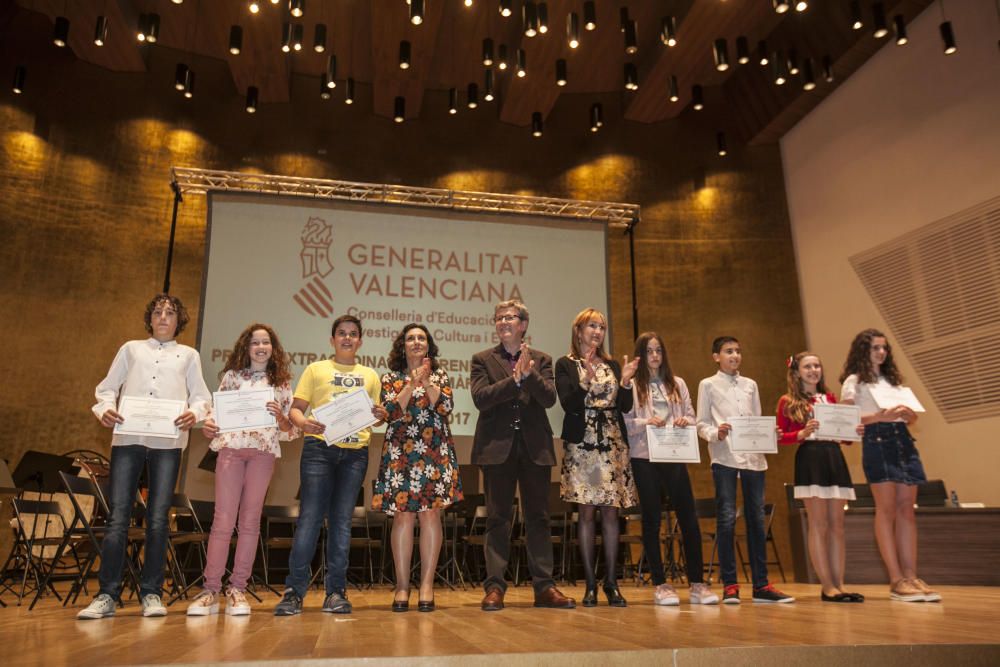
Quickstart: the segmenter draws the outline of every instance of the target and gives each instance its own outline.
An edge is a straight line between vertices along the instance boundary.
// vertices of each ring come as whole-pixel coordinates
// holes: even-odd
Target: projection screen
[[[361,318],[364,338],[358,361],[384,374],[393,339],[407,322],[425,323],[440,348],[440,364],[447,370],[454,388],[453,434],[473,435],[477,416],[468,387],[471,355],[498,343],[492,321],[494,303],[506,299],[521,299],[529,309],[528,343],[557,359],[568,351],[572,318],[586,306],[608,311],[605,223],[372,204],[353,204],[264,195],[210,193],[202,306],[198,342],[207,383],[213,389],[233,343],[243,328],[254,321],[272,325],[291,359],[293,386],[308,363],[333,356],[329,343],[331,320],[344,313]],[[548,413],[555,433],[559,433],[563,414],[557,405]]]

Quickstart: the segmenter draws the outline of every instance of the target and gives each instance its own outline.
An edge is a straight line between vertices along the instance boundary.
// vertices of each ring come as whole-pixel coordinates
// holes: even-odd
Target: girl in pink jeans
[[[216,465],[215,510],[207,551],[203,591],[193,600],[186,613],[190,616],[218,614],[224,573],[234,527],[238,525],[238,536],[232,573],[225,594],[227,615],[250,615],[250,608],[244,593],[252,568],[258,540],[261,513],[276,459],[280,454],[279,440],[289,441],[298,436],[288,417],[292,396],[286,355],[274,331],[267,325],[255,323],[246,328],[239,336],[221,374],[220,391],[274,388],[274,400],[267,402],[267,410],[276,418],[277,426],[221,433],[213,418],[205,421],[204,430],[206,436],[212,438],[211,449],[220,453]]]

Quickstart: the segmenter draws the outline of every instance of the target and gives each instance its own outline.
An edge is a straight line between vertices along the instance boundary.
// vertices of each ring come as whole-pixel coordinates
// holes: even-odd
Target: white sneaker
[[[187,616],[207,616],[219,613],[219,602],[217,593],[209,590],[203,590],[192,602],[189,606],[186,612]]]
[[[227,615],[236,616],[247,616],[251,614],[251,608],[243,592],[230,586],[226,592],[226,598],[227,602],[225,612]]]
[[[719,603],[719,597],[711,590],[707,584],[703,583],[696,583],[691,585],[689,597],[690,604],[714,605]]]
[[[147,594],[141,598],[142,616],[147,617],[162,617],[167,615],[167,609],[163,604],[160,596],[156,594]]]
[[[657,586],[654,591],[654,604],[658,606],[676,606],[680,603],[678,595],[676,591],[670,584],[665,583]]]
[[[76,618],[82,620],[92,619],[96,619],[114,616],[116,611],[116,602],[110,595],[102,593],[96,596],[87,607],[79,611]]]

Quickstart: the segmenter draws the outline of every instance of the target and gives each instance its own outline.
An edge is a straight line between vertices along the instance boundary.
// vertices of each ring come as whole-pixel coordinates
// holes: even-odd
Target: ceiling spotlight
[[[26,66],[22,65],[18,65],[15,69],[12,85],[12,91],[16,94],[22,94],[25,86],[26,72]]]
[[[484,38],[482,46],[482,60],[484,67],[489,67],[493,65],[494,53],[494,41],[490,38]]]
[[[289,13],[294,17],[299,18],[303,16],[304,10],[305,0],[289,0]]]
[[[58,47],[65,47],[67,43],[70,24],[68,18],[61,16],[57,16],[54,22],[53,37],[53,43]]]
[[[399,55],[398,64],[400,69],[408,69],[411,64],[411,46],[410,42],[406,40],[401,40],[399,48]]]
[[[719,130],[716,137],[717,141],[717,152],[720,157],[726,156],[728,152],[727,149],[725,133]]]
[[[295,51],[301,51],[304,33],[304,27],[302,23],[295,23],[292,29],[292,49]]]
[[[159,37],[160,25],[160,16],[156,13],[147,14],[146,35],[146,41],[150,43],[156,43]]]
[[[270,0],[270,2],[272,5],[276,5],[280,3],[280,0]]]
[[[632,56],[638,52],[637,37],[637,22],[634,20],[630,20],[626,25],[624,32],[625,49],[625,53]]]
[[[488,68],[484,70],[484,92],[483,97],[484,101],[490,102],[495,99],[494,86],[494,72],[492,68]]]
[[[518,48],[515,53],[516,71],[516,76],[523,79],[526,75],[526,50]]]
[[[595,103],[591,106],[590,113],[590,121],[591,123],[590,128],[591,132],[597,132],[603,125],[603,109],[601,103]]]
[[[567,61],[564,59],[556,59],[556,82],[558,86],[565,86],[567,83]]]
[[[883,3],[879,2],[875,2],[872,6],[873,22],[873,34],[875,38],[880,39],[888,35],[888,29],[885,11]]]
[[[241,54],[243,33],[241,26],[237,25],[232,25],[230,30],[229,39],[229,52],[233,55],[237,55]]]
[[[522,6],[522,21],[525,36],[530,38],[538,35],[538,16],[536,3],[528,0]]]
[[[320,85],[320,97],[325,100],[332,98],[332,91],[331,93],[332,86],[328,85],[333,82],[329,77],[328,73],[324,72],[321,76]]]
[[[620,13],[620,29],[623,33],[626,29],[626,27],[630,20],[628,8],[627,6],[622,6],[619,11]]]
[[[260,10],[259,2],[251,1],[248,8],[251,14],[257,14]]]
[[[175,89],[180,91],[184,90],[186,78],[187,78],[188,66],[183,63],[178,63],[175,70]]]
[[[675,75],[671,75],[668,84],[668,97],[671,102],[675,103],[679,101],[679,89],[677,77]]]
[[[747,37],[743,36],[739,36],[736,42],[737,62],[742,65],[748,64],[750,61],[749,45]]]
[[[330,54],[327,59],[325,74],[326,82],[327,87],[331,89],[336,87],[336,82],[337,60],[335,54]]]
[[[259,93],[258,88],[254,86],[250,86],[247,90],[245,107],[245,111],[250,114],[254,114],[256,112],[257,108]]]
[[[349,78],[346,80],[345,91],[345,104],[350,105],[354,103],[355,95],[355,82],[353,78]]]
[[[315,25],[314,34],[314,43],[313,48],[316,53],[322,53],[326,50],[327,32],[327,26],[321,22]]]
[[[905,21],[902,14],[896,14],[893,19],[893,23],[895,35],[895,40],[897,45],[900,46],[904,45],[908,43]]]
[[[449,102],[448,113],[452,115],[457,114],[458,100],[458,95],[457,88],[449,88]]]
[[[580,41],[580,31],[579,18],[578,14],[574,12],[570,12],[567,16],[567,38],[569,47],[573,49],[578,48]]]
[[[195,75],[194,70],[188,69],[185,75],[183,94],[185,98],[189,99],[193,97],[194,86],[195,82]]]
[[[548,7],[547,2],[539,2],[537,6],[538,24],[538,32],[545,35],[548,31]]]
[[[779,14],[786,13],[790,8],[790,3],[786,0],[772,0],[772,4],[775,12]]]
[[[947,56],[953,54],[957,51],[957,46],[951,22],[946,20],[939,25],[939,29],[942,40],[944,52]]]
[[[797,0],[795,4],[795,10],[800,13],[805,11],[808,7],[808,2],[805,0]]]
[[[779,86],[784,85],[788,79],[787,62],[780,52],[775,52],[772,59],[773,79],[775,84]]]
[[[677,30],[676,16],[665,16],[661,22],[661,33],[660,35],[662,43],[670,47],[676,46],[677,42],[676,30]]]
[[[701,85],[696,84],[692,86],[691,94],[692,102],[692,108],[697,111],[704,109],[703,91]]]
[[[713,53],[716,70],[721,72],[729,69],[729,61],[727,41],[723,37],[715,40],[713,49]]]
[[[137,41],[142,42],[146,41],[146,26],[148,19],[148,15],[144,13],[139,15],[138,19],[136,37]]]
[[[531,122],[532,130],[532,136],[537,138],[542,136],[543,132],[543,121],[541,112],[532,112],[532,118]]]
[[[402,123],[405,118],[405,98],[401,96],[396,96],[394,99],[394,121],[397,123]]]
[[[594,0],[588,0],[583,3],[583,18],[585,30],[590,31],[595,30],[597,26],[596,21],[596,6]]]
[[[863,21],[861,4],[859,0],[852,0],[850,4],[851,24],[852,30],[859,30],[864,26]]]
[[[183,4],[183,0],[173,0],[171,1],[175,4]]]
[[[833,64],[831,56],[827,55],[822,58],[823,79],[827,82],[831,84],[834,80]]]
[[[767,47],[766,42],[762,40],[758,42],[757,51],[757,58],[760,66],[767,66],[769,63],[769,59]]]
[[[639,85],[638,74],[636,64],[629,62],[624,64],[624,77],[625,87],[627,90],[634,91],[638,89]]]
[[[498,48],[498,52],[497,63],[498,69],[502,70],[506,70],[508,68],[507,45],[501,44]]]
[[[281,49],[284,53],[288,53],[291,51],[292,31],[292,25],[288,22],[284,22],[282,25],[282,40]]]
[[[500,0],[498,8],[500,14],[505,18],[511,16],[512,12],[512,0]]]
[[[468,8],[472,7],[473,3],[473,0],[464,0],[464,6]]]
[[[787,61],[787,73],[793,76],[798,75],[800,70],[798,63],[799,61],[796,49],[789,49]]]
[[[106,16],[98,16],[96,22],[94,36],[94,43],[98,46],[103,46],[106,42],[108,38],[109,22]]]
[[[810,91],[816,88],[816,84],[812,60],[809,58],[803,59],[802,68],[802,86],[804,91]]]
[[[478,87],[476,83],[470,83],[467,87],[467,105],[469,109],[475,109],[478,105]]]
[[[413,25],[419,25],[423,23],[424,13],[424,0],[409,0],[409,7],[410,20]]]

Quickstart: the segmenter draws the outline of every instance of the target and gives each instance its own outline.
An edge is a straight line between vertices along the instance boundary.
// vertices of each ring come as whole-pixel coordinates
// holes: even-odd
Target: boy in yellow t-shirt
[[[301,613],[303,599],[310,580],[310,566],[324,518],[328,519],[324,612],[351,613],[351,605],[346,596],[346,574],[350,541],[351,520],[356,498],[366,476],[371,428],[366,428],[338,442],[327,442],[324,436],[325,425],[305,412],[333,401],[338,395],[363,387],[372,399],[374,417],[382,422],[388,414],[380,404],[380,380],[375,370],[356,363],[356,354],[361,345],[362,325],[358,318],[346,314],[333,321],[331,341],[335,358],[309,364],[298,383],[289,416],[292,422],[306,434],[300,465],[300,512],[289,558],[289,572],[283,597],[273,612],[279,617]]]

